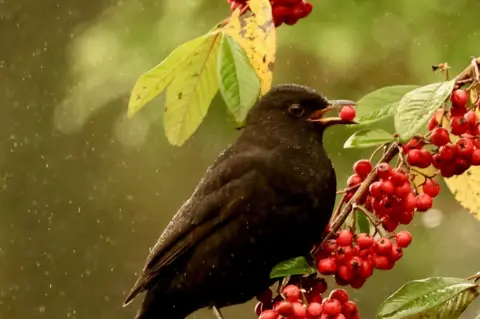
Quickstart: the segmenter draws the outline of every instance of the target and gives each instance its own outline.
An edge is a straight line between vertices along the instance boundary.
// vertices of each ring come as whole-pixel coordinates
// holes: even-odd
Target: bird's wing
[[[149,255],[143,272],[123,304],[128,304],[138,293],[142,292],[157,275],[161,269],[167,266],[214,230],[218,226],[236,216],[241,210],[235,208],[239,205],[243,205],[256,190],[255,185],[265,182],[263,175],[258,172],[268,167],[271,155],[264,151],[251,152],[229,156],[214,164],[207,172],[192,196],[178,211],[161,236]]]

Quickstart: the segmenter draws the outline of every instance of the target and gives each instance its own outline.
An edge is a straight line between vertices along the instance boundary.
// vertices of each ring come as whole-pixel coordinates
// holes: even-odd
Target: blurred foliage
[[[131,120],[126,119],[129,90],[138,76],[158,63],[177,45],[204,33],[230,13],[225,1],[173,0],[78,0],[52,1],[17,0],[0,2],[0,92],[2,113],[0,117],[0,281],[0,318],[132,318],[137,304],[123,310],[121,303],[142,265],[150,247],[181,203],[189,196],[208,165],[237,135],[218,95],[204,124],[182,149],[169,146],[161,128],[162,108],[161,98],[150,104]],[[454,73],[463,69],[471,55],[480,55],[480,33],[477,22],[480,2],[476,0],[405,0],[401,1],[313,0],[313,14],[294,27],[281,27],[278,31],[278,51],[274,83],[293,82],[312,86],[332,98],[356,99],[373,90],[387,85],[414,84],[423,85],[444,79],[431,71],[431,65],[448,61]],[[414,241],[400,264],[392,271],[376,274],[362,290],[353,293],[363,318],[372,318],[383,299],[409,280],[433,276],[466,276],[478,271],[480,226],[443,190],[435,209],[417,218],[412,229]],[[342,144],[353,131],[347,128],[333,128],[325,135],[325,144],[336,166],[339,186],[343,186],[355,160],[368,155],[368,151],[342,150]],[[254,318],[252,304],[225,309],[227,319]],[[474,318],[480,313],[478,300],[463,317]],[[209,311],[202,311],[193,318],[211,318]],[[383,128],[391,130],[393,122],[386,121]]]

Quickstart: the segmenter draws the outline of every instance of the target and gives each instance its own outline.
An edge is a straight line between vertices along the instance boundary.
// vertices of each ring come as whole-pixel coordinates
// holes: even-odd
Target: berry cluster
[[[337,238],[328,240],[322,244],[316,258],[318,271],[323,275],[334,275],[336,283],[341,286],[349,285],[354,288],[358,289],[362,287],[367,279],[373,275],[374,269],[385,270],[392,269],[394,265],[403,255],[403,248],[408,247],[412,240],[411,234],[407,231],[398,232],[395,237],[395,243],[389,238],[380,238],[376,240],[371,236],[365,233],[361,233],[356,235],[349,230],[342,230],[337,233]]]
[[[328,298],[323,298],[322,294],[327,290],[326,282],[320,278],[314,278],[304,282],[308,278],[303,278],[304,280],[301,288],[297,285],[291,284],[284,287],[281,294],[272,301],[272,293],[270,289],[258,297],[259,302],[256,308],[256,312],[260,319],[279,319],[283,318],[298,319],[357,319],[359,318],[356,304],[350,300],[347,292],[343,289],[336,289],[331,292]]]
[[[288,25],[292,25],[296,24],[299,20],[308,16],[311,12],[313,8],[312,4],[304,0],[270,0],[272,7],[272,14],[274,23],[277,28],[284,23]],[[247,0],[227,0],[233,12],[235,10],[238,8],[248,10]]]
[[[376,166],[377,179],[369,187],[368,191],[363,198],[361,198],[357,204],[365,205],[366,209],[373,212],[381,221],[383,226],[388,232],[392,232],[397,228],[399,224],[408,224],[412,221],[415,211],[424,212],[432,207],[432,198],[438,195],[440,191],[440,187],[437,182],[432,179],[427,179],[423,185],[423,193],[417,194],[412,186],[409,173],[405,168],[401,167],[393,168],[387,163],[381,163]],[[373,169],[372,163],[368,160],[359,160],[354,165],[354,171],[356,173],[348,178],[347,185],[351,189],[346,195],[347,202],[353,196],[356,190]]]
[[[468,99],[468,92],[462,89],[457,89],[452,92],[450,100],[452,105],[449,111],[445,111],[441,109],[437,111],[428,123],[428,129],[431,133],[424,138],[420,137],[414,137],[402,148],[407,155],[407,160],[409,165],[421,168],[425,168],[431,165],[438,169],[441,175],[446,178],[462,174],[473,165],[476,166],[480,165],[480,135],[479,118],[476,112],[478,105],[473,105],[470,109],[467,107]],[[443,126],[444,120],[448,122],[449,129]],[[452,135],[458,139],[456,142],[451,140]]]

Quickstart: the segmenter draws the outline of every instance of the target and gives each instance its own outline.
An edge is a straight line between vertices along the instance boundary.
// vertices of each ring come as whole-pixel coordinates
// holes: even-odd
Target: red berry
[[[339,301],[342,305],[347,302],[348,302],[349,298],[347,291],[343,289],[336,289],[332,291],[331,292],[329,296],[330,299],[335,299]]]
[[[303,14],[302,18],[304,18],[306,17],[312,12],[313,8],[312,4],[308,2],[304,2],[303,8],[302,10]]]
[[[393,268],[393,264],[389,259],[387,256],[377,255],[375,255],[373,259],[375,268],[381,270],[389,270]],[[391,250],[390,248],[390,252],[391,254]]]
[[[336,249],[337,248],[337,244],[335,239],[331,239],[329,240],[328,240],[322,244],[321,249],[328,254],[329,254],[333,253]]]
[[[279,302],[274,306],[274,311],[280,315],[286,317],[293,315],[294,311],[294,308],[292,303],[288,301],[284,300]]]
[[[335,299],[325,298],[323,302],[323,313],[324,313],[330,316],[336,316],[340,313],[342,308],[340,303],[339,301]]]
[[[463,116],[455,116],[451,118],[451,124],[450,122],[451,128],[452,135],[453,134],[459,136],[465,133],[467,133],[466,132],[468,128],[468,124]]]
[[[351,175],[347,180],[347,186],[350,187],[356,186],[362,183],[363,179],[359,176],[355,174],[353,175]]]
[[[454,169],[454,174],[456,175],[460,175],[470,168],[471,164],[470,162],[471,158],[465,159],[467,158],[457,157],[455,160],[454,166],[452,166]]]
[[[405,183],[409,181],[408,173],[403,169],[402,168],[398,168],[393,171],[393,173],[391,179],[395,186],[401,186]]]
[[[322,295],[316,294],[318,295],[316,295],[309,293],[308,295],[307,293],[307,298],[308,302],[313,302],[320,303],[324,300],[323,299]]]
[[[285,23],[285,24],[290,25],[295,25],[298,21],[301,18],[297,15],[298,13],[291,12],[293,13],[287,17],[286,16]]]
[[[311,290],[311,292],[319,295],[324,293],[327,289],[327,285],[326,281],[322,278],[317,278]]]
[[[410,244],[412,240],[412,235],[407,231],[401,231],[396,234],[396,243],[399,247],[403,248],[407,248]]]
[[[441,127],[437,127],[432,131],[431,138],[431,143],[435,145],[440,147],[450,142],[449,134],[447,130],[446,129]]]
[[[272,300],[273,294],[271,290],[272,289],[268,289],[264,291],[264,292],[257,296],[257,300],[261,302],[266,303],[270,302]]]
[[[338,235],[337,240],[337,244],[342,247],[351,246],[353,239],[353,233],[349,230],[341,230]]]
[[[454,176],[455,174],[456,167],[454,166],[455,164],[454,162],[453,165],[447,165],[441,168],[440,171],[441,176],[448,178]]]
[[[342,308],[341,313],[348,319],[358,319],[358,312],[357,305],[353,302],[352,301],[348,301],[348,302],[342,305]]]
[[[453,106],[450,110],[450,114],[452,117],[457,116],[464,116],[467,112],[468,110],[466,106],[458,107]]]
[[[301,317],[301,319],[305,318],[306,314],[306,309],[304,305],[298,302],[294,302],[293,304],[294,312],[292,317],[290,318],[300,319]]]
[[[405,197],[412,192],[411,186],[409,182],[405,182],[402,186],[399,186],[395,188],[395,196],[397,196],[399,198],[403,198]]]
[[[317,267],[319,272],[324,275],[333,275],[336,271],[337,269],[335,259],[334,259],[330,257],[328,258],[322,259],[318,261]]]
[[[342,280],[348,283],[349,282],[352,280],[355,274],[353,272],[352,268],[351,268],[346,265],[340,265],[337,270],[336,275],[340,277]]]
[[[422,187],[425,194],[426,194],[433,198],[434,197],[436,197],[440,192],[440,185],[435,181],[431,179],[427,179],[423,185]]]
[[[432,156],[432,164],[435,168],[440,169],[443,167],[445,162],[441,160],[440,154],[436,154]]]
[[[372,263],[369,261],[365,260],[362,262],[362,266],[359,272],[359,275],[363,278],[365,279],[373,275],[373,271],[374,269]]]
[[[272,310],[266,310],[262,312],[259,318],[260,319],[278,319],[278,316],[276,312]]]
[[[380,163],[377,167],[376,169],[378,177],[381,179],[387,179],[391,176],[393,172],[391,166],[387,163]]]
[[[439,151],[439,155],[441,160],[445,162],[447,162],[453,160],[456,155],[457,151],[457,147],[454,145],[450,143],[448,143],[440,148]]]
[[[391,195],[395,192],[395,188],[391,180],[383,180],[381,183],[380,188],[383,193],[387,195]]]
[[[463,107],[467,104],[468,100],[468,94],[465,90],[459,89],[452,91],[451,98],[452,106],[457,107]]]
[[[466,138],[462,138],[458,140],[456,144],[457,148],[457,154],[462,157],[466,159],[470,159],[473,153],[474,149],[474,144],[472,140]]]
[[[465,119],[470,126],[473,126],[477,124],[478,120],[478,118],[476,112],[472,110],[469,110],[464,116]]]
[[[480,165],[480,149],[475,149],[472,155],[471,160],[471,164],[475,166],[476,166]]]
[[[397,245],[395,245],[392,247],[391,260],[395,262],[402,258],[403,256],[403,252],[402,248]]]
[[[301,294],[300,289],[298,286],[294,285],[287,285],[287,286],[283,288],[282,293],[286,298],[286,300],[291,302],[295,302],[299,299]]]
[[[405,210],[408,211],[413,211],[416,209],[417,205],[417,200],[414,194],[412,192],[405,197],[403,204]]]
[[[437,127],[439,123],[438,124],[437,118],[437,114],[434,114],[428,122],[428,125],[427,126],[429,131],[431,131],[436,127]]]
[[[351,121],[355,118],[356,114],[356,113],[355,109],[352,106],[348,105],[344,105],[340,110],[339,115],[342,120],[347,121]]]
[[[335,256],[337,264],[338,263],[342,263],[347,261],[354,256],[355,252],[353,248],[351,246],[348,246],[344,247],[340,247],[338,248]]]
[[[409,211],[406,210],[399,214],[398,219],[399,223],[405,225],[409,224],[413,219],[413,210]],[[415,196],[412,194],[414,197],[415,203],[416,201]]]
[[[306,317],[310,319],[316,319],[321,316],[321,315],[323,311],[323,307],[320,303],[314,302],[310,302],[307,307],[306,310]]]
[[[405,153],[408,153],[409,150],[414,149],[420,149],[423,147],[424,143],[424,142],[421,137],[413,137],[413,138],[409,140],[406,144],[402,146]]]
[[[432,156],[430,152],[427,150],[423,149],[417,150],[419,149],[409,150],[407,161],[410,165],[415,166],[421,168],[425,168],[429,166],[430,166],[432,160]]]
[[[378,181],[373,183],[369,186],[369,191],[370,195],[374,197],[375,198],[380,198],[382,195],[381,186],[382,182]]]
[[[357,235],[356,240],[357,245],[362,249],[368,249],[372,247],[374,243],[374,238],[369,235],[365,233],[361,233]]]
[[[392,252],[391,251],[393,245],[390,239],[388,238],[380,238],[375,244],[375,250],[377,254],[382,255],[388,255]]]
[[[411,149],[407,154],[407,161],[409,165],[414,166],[418,166],[421,160],[421,150],[417,149]]]
[[[399,223],[400,222],[396,219],[389,218],[391,219],[386,219],[386,220],[382,222],[382,224],[386,231],[391,232],[392,232],[398,227]]]
[[[433,204],[432,197],[424,193],[417,195],[417,211],[422,212],[424,212],[428,210],[432,207]]]
[[[363,178],[367,177],[370,172],[371,172],[373,168],[371,162],[368,160],[360,160],[356,162],[353,167],[355,173],[359,176]]]
[[[363,286],[366,281],[367,280],[361,277],[356,277],[350,282],[350,286],[355,289],[359,289]]]

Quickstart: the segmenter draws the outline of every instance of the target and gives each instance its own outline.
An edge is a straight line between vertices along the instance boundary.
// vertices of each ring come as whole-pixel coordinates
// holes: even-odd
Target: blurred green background
[[[226,1],[186,0],[1,0],[0,9],[0,318],[103,318],[132,318],[139,301],[125,309],[120,305],[142,267],[148,251],[178,207],[188,198],[205,170],[221,150],[235,140],[237,133],[228,121],[222,100],[217,96],[205,122],[190,141],[182,149],[168,145],[163,133],[161,99],[157,99],[131,120],[125,119],[129,92],[138,76],[158,63],[177,45],[203,33],[230,13]],[[479,0],[404,0],[400,1],[330,0],[313,0],[313,14],[294,27],[281,27],[278,31],[279,48],[274,81],[278,83],[292,82],[310,85],[332,98],[356,99],[378,87],[396,84],[424,84],[444,79],[431,71],[431,64],[449,61],[455,74],[466,66],[471,55],[480,55]],[[447,190],[443,190],[432,211],[416,217],[413,227],[414,243],[405,253],[404,259],[390,272],[378,272],[353,298],[358,302],[362,318],[372,318],[381,301],[408,280],[437,275],[462,277],[480,271],[480,224],[457,204]],[[342,144],[351,132],[345,128],[332,128],[325,135],[325,144],[337,168],[339,183],[343,186],[354,161],[370,153],[342,149]],[[225,309],[225,319],[255,318],[252,304]],[[475,318],[480,312],[478,300],[463,318]],[[209,311],[200,311],[191,318],[213,318]]]

